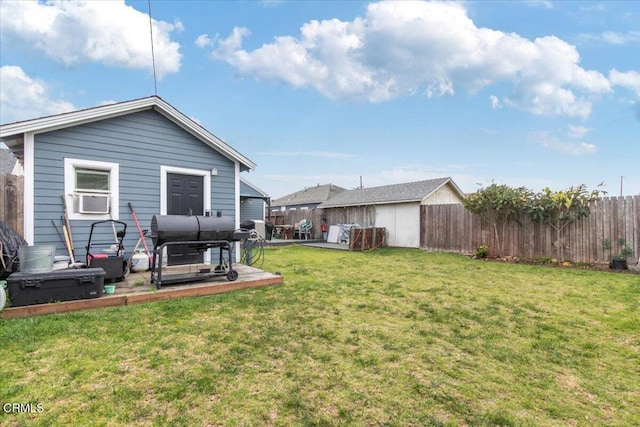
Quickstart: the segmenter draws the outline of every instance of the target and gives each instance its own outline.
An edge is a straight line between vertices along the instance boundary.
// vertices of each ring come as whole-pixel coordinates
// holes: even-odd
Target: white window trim
[[[68,216],[70,220],[103,220],[110,219],[119,220],[119,164],[115,163],[90,160],[80,159],[64,158],[64,191],[66,199]],[[75,180],[75,168],[97,169],[109,171],[109,183],[111,200],[110,201],[111,214],[84,214],[74,211]]]

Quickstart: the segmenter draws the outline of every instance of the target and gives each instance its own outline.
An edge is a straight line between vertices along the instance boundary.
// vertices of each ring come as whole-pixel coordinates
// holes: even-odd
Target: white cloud
[[[198,47],[202,48],[211,47],[213,46],[213,41],[207,34],[203,34],[199,36],[198,37],[194,42]]]
[[[486,135],[497,135],[499,132],[497,130],[485,128],[480,128],[479,131]]]
[[[534,135],[534,137],[542,147],[572,155],[587,155],[596,153],[598,149],[596,145],[585,142],[575,142],[571,141],[567,142],[561,140],[554,135],[548,132],[539,132]],[[570,134],[566,137],[570,138],[577,139],[581,138],[578,134],[580,133],[579,128],[570,127]],[[586,128],[582,131],[586,133]]]
[[[151,47],[148,15],[138,11],[125,4],[124,0],[115,0],[103,2],[93,1],[82,1],[70,2],[53,0],[45,3],[26,1],[0,2],[0,24],[3,29],[3,37],[7,35],[31,48],[35,48],[54,60],[69,65],[87,61],[107,64],[105,65],[152,71]],[[179,52],[180,45],[170,39],[171,32],[185,29],[181,22],[170,23],[153,20],[153,34],[156,71],[160,80],[164,75],[179,71],[182,56]]]
[[[581,138],[591,131],[592,130],[583,126],[577,126],[569,125],[568,128],[569,128],[568,135],[569,137],[574,138]]]
[[[276,7],[284,3],[284,0],[261,0],[262,5],[269,8]]]
[[[493,95],[491,95],[490,98],[490,102],[491,106],[493,109],[497,109],[502,108],[502,104],[497,96]]]
[[[613,85],[621,86],[634,91],[636,95],[640,97],[640,72],[633,71],[625,72],[620,72],[614,69],[612,69],[609,74],[609,79]]]
[[[492,106],[507,105],[541,115],[587,117],[591,114],[593,99],[611,90],[609,80],[599,72],[580,68],[580,56],[575,46],[553,36],[529,40],[518,35],[476,26],[468,16],[463,2],[383,1],[368,5],[364,15],[347,22],[336,19],[307,22],[301,26],[299,36],[280,36],[252,51],[242,49],[243,39],[250,35],[249,29],[236,27],[228,38],[218,40],[212,58],[229,62],[241,75],[252,76],[258,80],[284,82],[294,87],[310,87],[331,99],[362,99],[372,102],[381,102],[400,97],[421,94],[428,97],[452,96],[460,88],[473,93],[489,85],[507,83],[512,85],[511,93],[501,99],[494,95],[491,99]]]
[[[527,0],[525,3],[529,4],[530,6],[537,7],[543,7],[547,9],[552,9],[553,5],[552,1],[548,0]]]
[[[624,34],[612,32],[605,32],[603,33],[602,34],[602,40],[608,43],[613,44],[624,44],[628,41]]]
[[[549,142],[549,146],[548,144],[547,147],[557,149],[568,154],[577,155],[589,154],[593,154],[598,151],[596,145],[584,142],[576,143],[563,143],[559,142],[555,143]]]
[[[619,32],[610,31],[606,31],[599,34],[581,34],[579,37],[580,40],[585,41],[594,41],[607,44],[622,45],[630,43],[639,42],[640,40],[640,31],[629,31],[625,33]]]
[[[30,77],[18,66],[12,66],[8,65],[0,67],[0,123],[6,123],[55,114],[75,110],[75,108],[71,103],[61,100],[57,100],[52,98],[45,83],[39,80]]]
[[[593,154],[597,151],[597,147],[593,144],[582,142],[578,143],[568,142],[560,142],[552,140],[548,140],[543,143],[543,147],[549,148],[573,155]]]
[[[185,29],[184,25],[181,21],[176,19],[173,24],[174,29],[178,32],[183,32]]]

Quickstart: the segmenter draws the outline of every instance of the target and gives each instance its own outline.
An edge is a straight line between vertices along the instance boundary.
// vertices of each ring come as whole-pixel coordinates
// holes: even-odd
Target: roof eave
[[[80,125],[94,121],[97,119],[106,119],[126,114],[145,110],[150,108],[156,103],[155,100],[160,98],[142,98],[136,100],[112,104],[65,113],[12,123],[0,126],[0,139],[11,138],[28,132],[41,133],[48,132],[67,127]]]
[[[0,140],[16,140],[21,135],[28,132],[41,133],[48,132],[72,126],[77,126],[97,120],[107,119],[150,109],[155,110],[188,132],[200,139],[211,147],[221,152],[229,158],[240,163],[248,170],[255,170],[257,165],[211,133],[157,96],[153,96],[135,100],[117,103],[39,118],[0,126]]]
[[[318,206],[321,208],[350,207],[364,206],[381,205],[393,204],[410,203],[419,203],[423,199],[411,199],[407,200],[396,200],[386,201],[366,202],[343,204],[335,204],[324,206]]]

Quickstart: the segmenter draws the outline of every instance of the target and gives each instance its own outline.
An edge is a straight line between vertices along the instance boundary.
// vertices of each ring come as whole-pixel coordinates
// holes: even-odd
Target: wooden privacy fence
[[[322,235],[320,228],[322,221],[322,209],[303,209],[305,210],[277,211],[271,212],[271,217],[266,220],[275,224],[276,225],[290,225],[292,226],[304,219],[310,219],[312,222],[312,227],[310,231],[312,239],[320,239]]]
[[[4,174],[0,174],[0,221],[7,223],[17,232],[22,235],[23,231],[23,219],[24,177]]]
[[[323,217],[326,221],[327,226],[338,224],[359,224],[364,227],[371,227],[375,225],[375,206],[363,206],[361,207],[347,207],[320,209],[303,209],[271,212],[271,218],[266,220],[278,225],[293,225],[303,219],[310,219],[313,225],[310,236],[314,239],[322,239],[322,234],[320,228]]]
[[[563,233],[566,260],[575,262],[596,263],[608,263],[612,255],[620,252],[619,239],[624,239],[628,245],[633,247],[633,258],[638,259],[640,248],[640,195],[623,197],[608,197],[592,202],[590,206],[590,215],[566,227]],[[479,246],[488,245],[490,256],[496,256],[497,243],[494,234],[492,224],[480,217],[469,212],[460,203],[449,205],[421,205],[421,228],[420,245],[422,249],[447,251],[462,253],[473,253]],[[551,226],[533,222],[525,216],[521,226],[514,222],[507,225],[503,239],[503,255],[532,259],[555,258],[557,253],[554,244],[556,237],[555,231]],[[603,244],[607,238],[611,243],[612,249],[604,249]]]

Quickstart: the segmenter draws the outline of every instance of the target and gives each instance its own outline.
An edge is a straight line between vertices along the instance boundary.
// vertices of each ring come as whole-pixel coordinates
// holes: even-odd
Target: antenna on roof
[[[148,0],[148,9],[149,21],[150,37],[151,43],[152,65],[153,69],[154,89],[154,95],[157,96],[157,83],[156,76],[155,57],[154,53],[153,32],[152,28],[151,5],[151,0]]]

